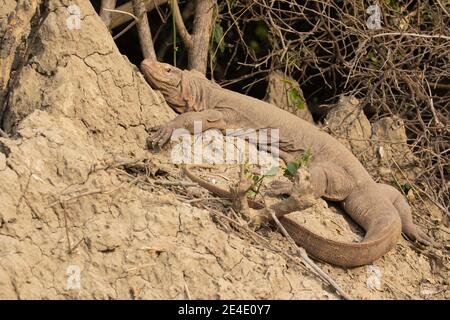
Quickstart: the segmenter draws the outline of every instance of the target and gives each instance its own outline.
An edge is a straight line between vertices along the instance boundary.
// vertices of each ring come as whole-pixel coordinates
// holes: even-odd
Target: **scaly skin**
[[[343,267],[354,267],[371,263],[389,251],[397,243],[402,231],[413,240],[417,240],[425,244],[431,244],[432,240],[413,223],[410,210],[406,200],[397,190],[389,186],[377,184],[354,155],[339,142],[313,125],[277,107],[257,99],[224,89],[208,80],[196,71],[183,71],[170,65],[150,60],[144,60],[141,64],[141,69],[146,79],[153,88],[161,91],[169,105],[180,114],[172,121],[155,129],[156,131],[149,139],[150,146],[162,146],[169,140],[173,130],[177,128],[184,128],[193,133],[193,121],[201,121],[203,130],[214,128],[223,130],[230,129],[279,129],[279,147],[281,157],[286,161],[294,158],[306,150],[310,150],[313,156],[310,168],[310,177],[311,191],[315,198],[321,197],[328,200],[341,202],[346,213],[367,232],[361,243],[344,243],[323,238],[282,215],[296,211],[301,200],[296,192],[273,208],[282,223],[293,239],[309,253],[319,259]],[[212,192],[222,196],[231,194],[224,190],[218,191],[203,181],[203,186]]]

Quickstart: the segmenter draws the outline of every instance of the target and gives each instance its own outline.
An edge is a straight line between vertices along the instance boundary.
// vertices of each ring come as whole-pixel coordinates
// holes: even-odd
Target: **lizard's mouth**
[[[154,89],[162,91],[170,91],[169,88],[176,89],[176,90],[180,89],[181,84],[181,80],[165,79],[167,78],[162,77],[158,77],[158,75],[155,70],[152,74],[152,71],[147,70],[144,74],[145,79],[151,86]]]
[[[161,90],[168,86],[174,87],[175,88],[179,86],[181,79],[171,72],[172,67],[163,63],[149,59],[146,59],[141,62],[140,68],[147,82],[155,89]]]
[[[156,85],[157,81],[153,77],[155,74],[154,70],[146,64],[144,64],[145,61],[141,63],[141,67],[140,68],[143,74],[146,81],[153,87]]]

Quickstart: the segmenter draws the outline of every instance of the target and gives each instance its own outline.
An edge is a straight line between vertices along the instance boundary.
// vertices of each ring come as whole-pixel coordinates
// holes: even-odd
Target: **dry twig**
[[[113,10],[115,8],[116,4],[116,0],[102,0],[101,2],[100,17],[103,21],[109,30],[111,27],[112,12],[109,10]]]

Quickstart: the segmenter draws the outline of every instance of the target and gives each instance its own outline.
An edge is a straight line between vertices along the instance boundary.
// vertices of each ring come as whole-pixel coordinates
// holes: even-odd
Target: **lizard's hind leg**
[[[328,162],[318,162],[312,164],[309,168],[310,175],[309,173],[308,179],[311,186],[310,189],[315,198],[323,197],[324,199],[334,201],[342,201],[350,194],[354,187],[354,183],[352,177],[345,172],[345,170],[335,164]],[[271,196],[290,195],[294,192],[294,183],[289,181],[281,180],[274,180],[269,186],[267,194]]]
[[[397,211],[400,217],[402,225],[402,232],[406,234],[412,241],[419,241],[417,242],[427,245],[440,246],[432,240],[429,236],[414,223],[412,218],[411,209],[405,197],[397,189],[392,186],[385,184],[378,183],[377,185],[379,189],[386,198],[393,204]]]
[[[318,162],[312,164],[309,169],[302,167],[298,170],[294,178],[294,182],[290,190],[288,198],[277,203],[271,206],[278,218],[295,211],[303,210],[310,207],[316,203],[316,199],[321,197],[328,200],[335,201],[342,201],[353,191],[354,187],[353,179],[340,167],[332,163],[324,162]],[[284,187],[277,191],[284,191],[289,189],[289,184],[284,182]]]
[[[267,195],[271,197],[286,196],[290,196],[292,192],[293,186],[294,185],[292,181],[288,181],[279,179],[273,181],[269,184],[268,189],[266,192]]]
[[[303,210],[312,206],[316,203],[316,198],[312,190],[311,181],[311,175],[310,171],[306,168],[303,167],[298,169],[294,177],[294,181],[291,188],[289,197],[274,204],[269,207],[275,212],[276,217],[281,217],[292,212],[296,211]]]

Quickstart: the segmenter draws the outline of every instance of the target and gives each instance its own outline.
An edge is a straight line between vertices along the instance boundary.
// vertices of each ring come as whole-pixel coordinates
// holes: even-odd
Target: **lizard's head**
[[[160,91],[171,106],[175,109],[182,112],[179,108],[184,108],[186,103],[182,96],[181,88],[182,70],[168,64],[149,59],[146,59],[141,62],[141,70],[146,80],[151,86],[153,88]]]
[[[181,70],[168,64],[149,59],[144,59],[141,64],[141,69],[144,75],[146,80],[150,83],[152,87],[158,90],[163,89],[167,87],[178,87],[181,81]]]
[[[204,88],[211,86],[210,81],[201,73],[195,70],[182,70],[168,64],[149,59],[146,59],[141,62],[141,70],[147,82],[155,89],[160,91],[170,106],[175,110],[180,113],[191,111],[200,111],[207,108],[208,102],[208,94],[203,93]]]

